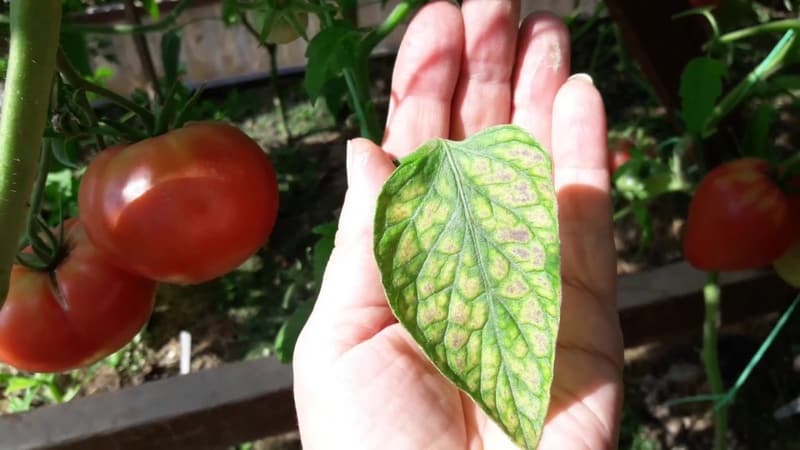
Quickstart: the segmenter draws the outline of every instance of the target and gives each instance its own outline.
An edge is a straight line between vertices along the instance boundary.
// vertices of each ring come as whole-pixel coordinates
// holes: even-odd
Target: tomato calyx
[[[65,234],[65,224],[62,222],[54,232],[41,217],[37,217],[33,233],[28,233],[25,237],[21,245],[22,249],[16,256],[16,262],[21,265],[33,271],[42,272],[52,272],[66,259],[69,254],[69,246],[66,241]]]

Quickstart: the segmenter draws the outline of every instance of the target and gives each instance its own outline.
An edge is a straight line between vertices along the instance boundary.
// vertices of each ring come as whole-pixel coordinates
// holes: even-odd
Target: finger
[[[528,130],[546,149],[550,150],[553,105],[557,92],[567,78],[570,68],[570,45],[568,29],[560,18],[548,13],[537,13],[526,18],[520,29],[517,47],[517,64],[514,71],[512,110],[512,122]]]
[[[613,246],[609,173],[607,166],[607,134],[604,108],[602,98],[587,75],[578,75],[570,78],[557,93],[553,108],[552,145],[553,152],[555,185],[558,194],[559,224],[562,241],[563,271],[566,283],[578,286],[604,301],[614,302],[616,297],[614,283],[616,271],[615,258],[616,254]]]
[[[389,111],[383,149],[397,158],[404,156],[429,139],[437,137],[447,137],[449,130],[452,98],[458,76],[463,43],[463,24],[460,12],[456,6],[444,1],[435,1],[424,6],[411,21],[399,49],[393,74]]]
[[[334,357],[375,334],[394,320],[385,298],[378,268],[373,255],[373,221],[377,198],[383,183],[395,168],[388,155],[367,139],[356,139],[348,143],[347,167],[348,187],[339,222],[334,248],[325,271],[320,292],[304,334],[320,346],[317,350],[330,357]]]
[[[453,116],[450,132],[451,139],[462,139],[486,127],[508,122],[510,118],[511,92],[511,77],[515,54],[520,8],[519,0],[465,0],[462,6],[465,34],[465,44],[459,81],[454,95]]]

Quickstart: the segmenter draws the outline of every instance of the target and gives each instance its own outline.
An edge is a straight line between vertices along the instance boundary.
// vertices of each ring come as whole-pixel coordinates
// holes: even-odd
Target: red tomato
[[[796,201],[781,190],[771,177],[768,162],[753,158],[743,158],[719,166],[707,174],[698,187],[690,204],[683,245],[685,257],[690,264],[699,269],[707,271],[732,271],[753,269],[768,265],[785,252],[794,240],[800,223],[796,209],[791,206]]]
[[[70,249],[68,255],[52,273],[34,271],[25,267],[16,265],[12,268],[9,292],[0,313],[0,360],[21,370],[36,372],[59,372],[87,366],[117,351],[132,339],[149,318],[153,309],[156,289],[156,282],[126,272],[108,263],[90,242],[76,219],[65,222],[67,244]]]
[[[608,167],[609,171],[612,175],[623,165],[631,159],[631,149],[633,146],[633,142],[627,139],[622,139],[614,143],[609,150],[608,157]]]
[[[179,284],[197,284],[233,271],[266,242],[273,229],[278,209],[279,193],[275,172],[267,156],[257,144],[237,128],[220,123],[194,123],[160,136],[104,151],[89,164],[79,189],[79,211],[88,235],[95,245],[121,267],[157,281]]]

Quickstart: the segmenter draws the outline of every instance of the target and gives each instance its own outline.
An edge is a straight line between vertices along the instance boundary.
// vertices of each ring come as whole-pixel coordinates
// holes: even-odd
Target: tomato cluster
[[[778,172],[766,160],[755,158],[742,158],[721,165],[712,170],[701,180],[690,204],[683,245],[685,259],[696,268],[707,271],[734,271],[754,269],[769,265],[779,259],[797,239],[800,228],[800,197],[778,182]]]
[[[223,275],[235,269],[267,242],[273,228],[278,210],[279,195],[276,175],[268,157],[256,143],[235,127],[219,123],[193,123],[162,135],[124,146],[113,147],[102,152],[91,161],[82,179],[78,200],[79,218],[64,222],[66,254],[51,270],[38,271],[21,265],[13,266],[9,292],[0,314],[0,360],[22,370],[41,372],[60,372],[89,365],[118,350],[134,337],[152,314],[157,283],[197,284]]]

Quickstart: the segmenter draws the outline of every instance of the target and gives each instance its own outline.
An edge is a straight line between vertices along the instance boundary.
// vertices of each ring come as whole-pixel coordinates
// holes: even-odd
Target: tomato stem
[[[84,89],[105,98],[121,107],[134,113],[142,119],[148,128],[152,128],[155,123],[155,119],[152,113],[145,108],[124,97],[83,78],[71,64],[61,48],[59,48],[57,56],[57,65],[59,70],[66,81],[75,87]]]
[[[718,42],[728,44],[738,40],[747,38],[761,34],[786,31],[787,30],[796,30],[800,31],[800,19],[785,19],[781,20],[777,20],[762,24],[741,29],[721,35],[717,40]]]
[[[161,102],[165,101],[159,85],[159,82],[148,43],[144,35],[140,34],[135,34],[132,36],[142,69],[147,77],[156,98]],[[129,21],[136,26],[141,26],[141,19],[135,5],[134,0],[123,0],[124,10]]]
[[[703,136],[709,136],[718,123],[743,100],[744,100],[754,87],[759,83],[770,76],[782,67],[794,44],[796,35],[795,30],[791,29],[785,33],[781,39],[770,52],[764,60],[757,66],[724,97],[716,107],[709,118],[704,128]]]
[[[377,144],[381,143],[383,134],[378,119],[374,103],[370,97],[369,88],[368,61],[372,48],[368,46],[365,39],[356,51],[355,65],[343,68],[342,73],[348,88],[348,99],[358,119],[361,135]],[[323,26],[328,27],[333,26],[334,22],[332,15],[326,9],[321,16]],[[320,6],[325,7],[324,0],[319,0]]]
[[[721,296],[717,272],[708,273],[707,281],[704,287],[705,317],[703,328],[703,339],[702,358],[711,391],[711,396],[723,396],[725,392],[719,365],[719,361],[717,348],[718,344],[718,327],[720,311],[720,300]],[[722,405],[714,410],[714,450],[723,450],[727,448],[725,443],[728,425],[728,405]]]
[[[393,31],[411,14],[420,6],[425,3],[425,0],[406,0],[400,2],[390,13],[383,22],[364,37],[363,44],[364,51],[368,54],[383,40]]]
[[[55,72],[55,50],[58,46],[62,11],[61,0],[38,0],[34,1],[15,1],[10,4],[10,28],[11,32],[4,102],[0,116],[0,222],[3,226],[0,241],[0,303],[4,301],[8,291],[11,267],[16,257],[20,238],[24,232],[29,203],[36,176],[38,159],[49,109],[49,100]]]

